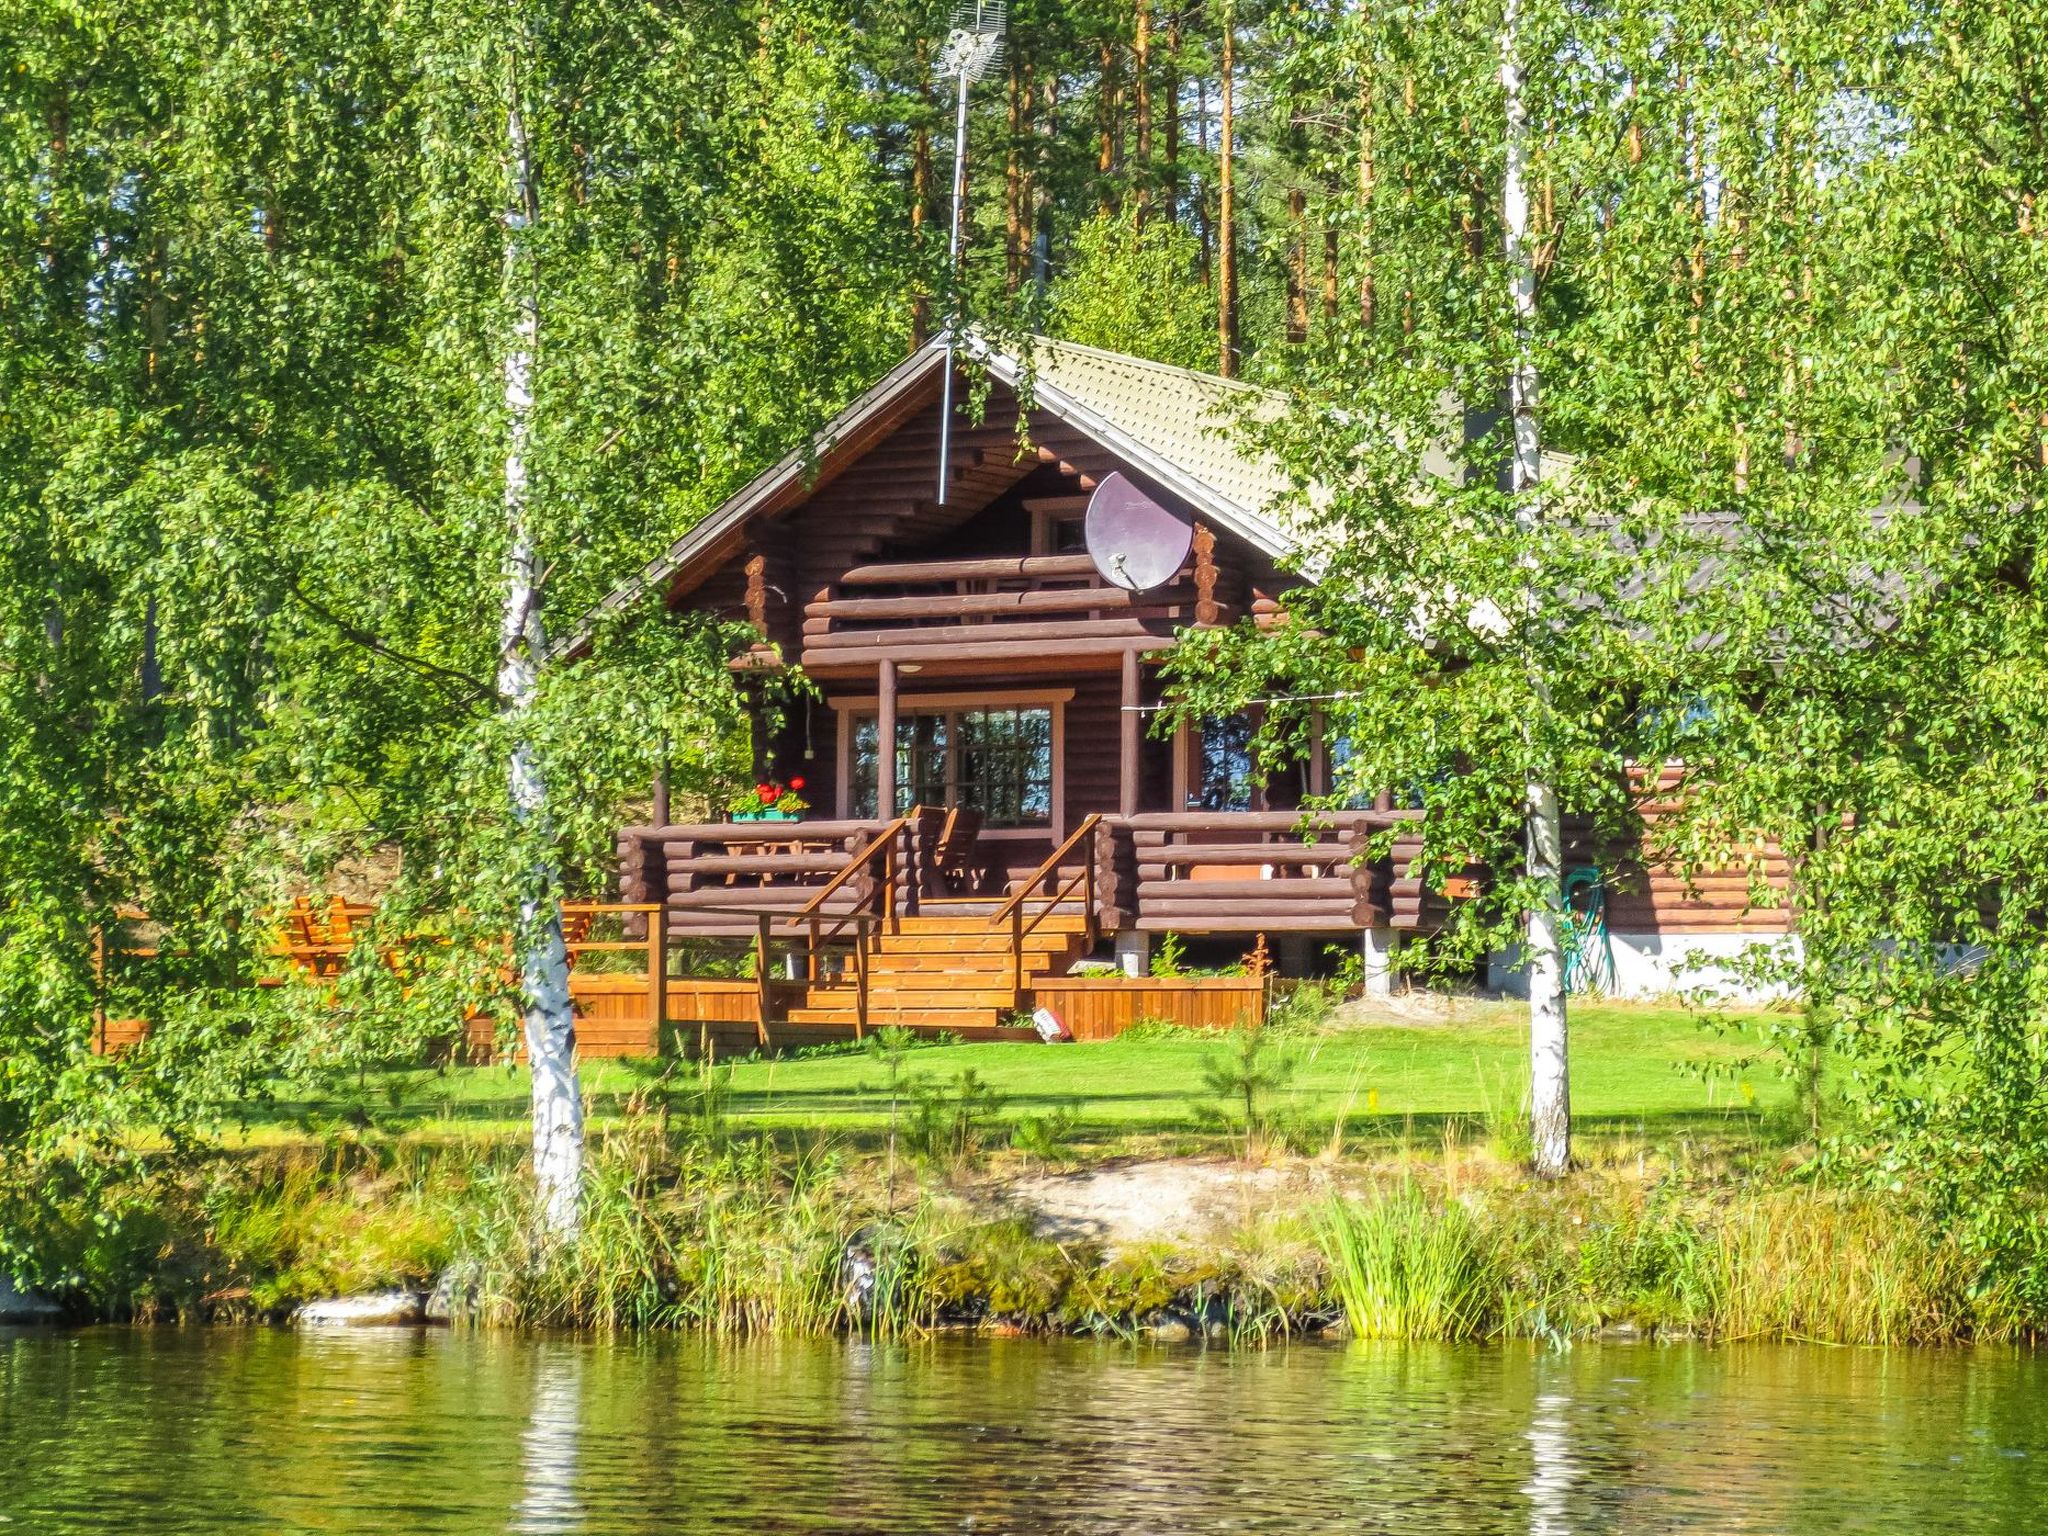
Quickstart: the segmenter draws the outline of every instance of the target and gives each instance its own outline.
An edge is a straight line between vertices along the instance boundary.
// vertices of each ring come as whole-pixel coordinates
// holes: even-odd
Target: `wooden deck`
[[[1418,811],[1358,810],[1304,816],[1296,811],[1154,813],[1099,817],[1061,869],[1092,863],[1096,885],[1094,914],[1103,930],[1235,934],[1339,934],[1376,926],[1423,934],[1442,926],[1450,907],[1445,895],[1427,890],[1415,862],[1421,848]],[[795,914],[835,877],[846,876],[824,909],[834,919],[859,911],[884,913],[882,822],[825,820],[773,824],[723,823],[627,827],[619,835],[620,895],[626,901],[664,903],[671,942],[750,934],[756,913]],[[887,911],[910,916],[939,895],[930,871],[935,833],[926,819],[911,818],[886,851],[899,870]],[[1010,895],[1031,878],[1020,871],[997,888]],[[1392,831],[1392,848],[1374,856],[1373,841]]]
[[[959,901],[932,915],[904,917],[848,937],[837,952],[810,948],[810,926],[777,914],[765,919],[770,936],[755,952],[756,975],[742,978],[669,976],[668,924],[659,903],[568,903],[565,907],[578,1052],[584,1058],[711,1054],[719,1058],[847,1040],[889,1024],[970,1041],[1037,1041],[1036,1033],[1021,1022],[1040,1006],[1051,1008],[1079,1040],[1108,1039],[1141,1021],[1160,1020],[1196,1028],[1224,1028],[1264,1018],[1263,980],[1076,978],[1065,973],[1093,938],[1090,920],[1056,895],[1029,902]],[[329,984],[371,934],[371,907],[300,903],[281,918],[274,952],[289,962],[286,978],[263,977],[251,984]],[[105,1012],[95,1020],[93,1048],[116,1055],[146,1040],[148,1020]],[[497,1060],[498,1023],[476,1015],[452,1032],[466,1061]],[[130,961],[148,961],[157,951],[140,942],[101,947]],[[599,937],[613,926],[638,925],[639,936]],[[866,946],[858,969],[844,963],[856,945]],[[865,972],[865,997],[855,993]]]

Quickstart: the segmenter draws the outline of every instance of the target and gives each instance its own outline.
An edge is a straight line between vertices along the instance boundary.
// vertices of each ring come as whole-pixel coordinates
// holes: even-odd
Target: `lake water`
[[[467,1332],[114,1329],[0,1335],[0,1528],[54,1536],[113,1533],[549,1532],[1138,1532],[1719,1533],[1768,1532],[2048,1532],[2048,1357],[2008,1351],[1874,1351],[1607,1344],[1573,1350],[1300,1344],[1257,1354],[1060,1341],[939,1339],[905,1347],[838,1341],[724,1344],[674,1337],[619,1341]]]

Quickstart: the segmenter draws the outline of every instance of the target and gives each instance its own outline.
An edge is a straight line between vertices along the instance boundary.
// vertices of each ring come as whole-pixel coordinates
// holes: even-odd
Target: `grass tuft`
[[[1364,1338],[1410,1340],[1468,1340],[1485,1336],[1500,1308],[1500,1278],[1470,1214],[1459,1204],[1429,1202],[1411,1182],[1365,1203],[1333,1196],[1323,1214],[1320,1233],[1333,1285],[1353,1334]]]

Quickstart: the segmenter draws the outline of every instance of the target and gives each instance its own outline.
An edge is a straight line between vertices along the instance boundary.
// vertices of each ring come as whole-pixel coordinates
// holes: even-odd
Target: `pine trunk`
[[[1534,1172],[1545,1177],[1559,1177],[1571,1167],[1567,1014],[1562,947],[1563,881],[1561,819],[1556,793],[1543,775],[1532,770],[1525,788],[1526,874],[1536,896],[1527,917],[1526,961],[1530,990],[1532,1139]],[[1538,370],[1534,353],[1537,283],[1530,229],[1528,117],[1517,31],[1519,0],[1508,0],[1503,21],[1501,74],[1507,125],[1503,206],[1506,258],[1515,315],[1515,333],[1509,392],[1513,423],[1513,491],[1518,529],[1532,542],[1541,520],[1541,433]],[[1532,683],[1540,711],[1548,706],[1548,688],[1539,663],[1531,659]],[[1528,595],[1531,610],[1537,605],[1533,586]],[[1533,551],[1524,557],[1525,568],[1534,562]]]
[[[1151,192],[1151,167],[1152,145],[1150,81],[1151,0],[1135,0],[1133,67],[1136,166],[1132,178],[1135,188],[1135,223],[1141,230],[1149,211]]]
[[[515,940],[530,1075],[534,1171],[544,1230],[554,1240],[573,1239],[579,1222],[584,1130],[557,868],[549,844],[546,785],[539,759],[523,740],[511,752],[508,789],[525,861]],[[542,570],[530,523],[528,457],[531,432],[539,299],[527,239],[538,211],[531,150],[517,97],[508,102],[507,123],[511,199],[506,215],[505,272],[513,326],[502,369],[508,435],[503,477],[503,504],[508,536],[507,576],[496,682],[504,708],[515,725],[535,704],[543,639],[540,612]]]
[[[1181,44],[1181,19],[1177,8],[1170,14],[1167,38],[1167,54],[1163,87],[1165,103],[1163,187],[1168,218],[1179,219],[1181,187],[1178,161],[1181,133],[1179,64]]]
[[[1289,238],[1287,254],[1286,337],[1291,344],[1305,343],[1308,337],[1309,317],[1306,289],[1307,248],[1307,219],[1305,193],[1299,186],[1288,189]]]
[[[1116,162],[1117,124],[1117,90],[1114,47],[1112,40],[1106,37],[1098,42],[1097,161],[1098,183],[1098,212],[1106,218],[1115,208],[1113,178]]]
[[[1233,165],[1234,139],[1234,6],[1225,0],[1222,23],[1219,116],[1218,175],[1219,197],[1216,264],[1218,307],[1218,372],[1224,377],[1235,377],[1238,334],[1236,264],[1234,246],[1234,180]]]

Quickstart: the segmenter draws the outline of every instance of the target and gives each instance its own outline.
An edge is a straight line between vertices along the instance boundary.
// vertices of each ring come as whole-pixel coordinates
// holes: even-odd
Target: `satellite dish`
[[[1086,548],[1098,572],[1111,584],[1135,592],[1149,591],[1170,581],[1185,564],[1192,546],[1194,527],[1191,519],[1155,500],[1120,472],[1112,472],[1097,485],[1087,509],[1084,526]]]

